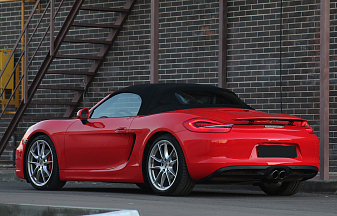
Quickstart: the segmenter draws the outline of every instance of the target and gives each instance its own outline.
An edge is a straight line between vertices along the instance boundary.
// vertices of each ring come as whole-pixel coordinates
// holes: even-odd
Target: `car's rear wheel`
[[[270,195],[289,196],[296,194],[299,190],[301,186],[302,182],[300,181],[295,181],[291,182],[287,182],[269,183],[262,183],[261,182],[260,187],[266,194]]]
[[[35,138],[29,145],[27,150],[26,159],[26,171],[28,180],[34,188],[44,190],[42,189],[49,190],[54,190],[62,188],[66,182],[64,181],[60,181],[59,177],[59,173],[58,162],[55,148],[51,140],[48,136],[44,135],[40,135]]]
[[[154,192],[160,195],[185,195],[189,194],[192,190],[195,184],[193,180],[190,176],[188,172],[184,155],[180,145],[174,137],[170,135],[162,135],[156,139],[150,147],[146,159],[146,177],[151,188]]]

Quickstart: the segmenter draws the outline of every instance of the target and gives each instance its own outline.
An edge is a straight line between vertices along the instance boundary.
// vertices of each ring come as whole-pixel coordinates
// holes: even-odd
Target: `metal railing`
[[[50,55],[53,56],[54,54],[54,20],[60,9],[63,4],[64,0],[61,1],[56,11],[54,11],[54,0],[50,0],[47,4],[31,35],[29,33],[29,28],[34,14],[37,10],[41,1],[42,0],[37,0],[30,14],[28,19],[21,32],[4,66],[1,71],[0,77],[2,77],[5,71],[8,66],[10,61],[19,45],[20,41],[24,44],[24,48],[21,52],[19,57],[10,76],[9,76],[8,80],[4,86],[2,86],[2,90],[0,94],[0,98],[2,98],[5,92],[6,88],[10,82],[21,62],[22,68],[22,73],[20,77],[15,84],[12,93],[9,98],[0,115],[0,119],[1,119],[7,108],[14,96],[16,91],[19,91],[21,83],[23,83],[21,87],[22,91],[23,98],[23,102],[27,103],[29,95],[28,94],[28,70],[43,42],[49,31],[50,33]],[[48,9],[50,9],[50,24],[46,29],[42,37],[31,58],[29,58],[29,46],[43,19],[47,13]],[[22,38],[25,38],[23,43]]]
[[[23,96],[17,109],[15,110],[14,115],[8,125],[0,141],[0,155],[1,155],[12,136],[21,119],[32,100],[43,79],[54,59],[55,58],[62,58],[71,56],[71,58],[78,58],[78,55],[57,55],[57,53],[68,32],[73,25],[74,20],[81,9],[86,10],[102,10],[102,7],[82,7],[85,0],[74,0],[73,4],[66,18],[54,38],[54,20],[62,5],[64,0],[61,1],[56,11],[54,11],[54,0],[50,0],[46,3],[46,7],[39,20],[34,19],[34,24],[37,23],[31,34],[29,34],[29,28],[32,24],[32,18],[39,5],[42,0],[37,0],[35,5],[28,19],[26,24],[22,27],[22,31],[8,59],[12,58],[19,44],[21,38],[24,37],[23,45],[18,62],[15,65],[14,69],[9,77],[9,80],[13,77],[13,72],[19,67],[20,61],[23,66],[23,72],[19,80],[15,86],[14,91],[15,93],[21,87]],[[113,12],[117,12],[121,13],[113,26],[106,40],[97,42],[102,42],[103,45],[89,70],[90,72],[88,80],[85,86],[87,89],[93,78],[102,64],[118,34],[136,0],[127,0],[123,9],[119,8],[104,8],[103,11]],[[30,59],[29,56],[29,46],[36,32],[44,32],[39,27],[42,20],[46,15],[50,8],[50,21],[48,26],[43,34],[37,36],[41,39]],[[43,60],[36,72],[34,70],[34,78],[29,79],[29,87],[28,84],[28,68],[39,59],[35,60],[34,61],[35,56],[42,56],[36,54],[44,51],[43,49],[39,51],[39,50],[43,43],[43,47],[48,46],[49,50]],[[72,114],[76,106],[79,102],[83,93],[81,88],[75,95],[72,102],[73,103],[67,110],[63,117],[69,118]],[[90,43],[94,40],[71,40],[75,43]],[[49,42],[45,39],[49,31],[50,35],[50,45],[42,42]],[[4,74],[5,69],[8,65],[9,60],[7,60],[5,66],[2,70],[0,76]],[[0,115],[0,120],[9,104],[8,102]],[[1,98],[5,91],[0,92],[0,98]],[[39,40],[35,41],[36,36],[33,41],[36,45]],[[13,97],[13,93],[10,97],[9,102]],[[17,134],[19,134],[24,131],[17,131]],[[97,27],[101,27],[103,25],[96,25]],[[23,82],[22,87],[19,82]],[[8,81],[4,88],[8,85]],[[63,86],[60,86],[61,91]],[[81,59],[84,57],[80,55]],[[69,40],[64,41],[69,42]]]

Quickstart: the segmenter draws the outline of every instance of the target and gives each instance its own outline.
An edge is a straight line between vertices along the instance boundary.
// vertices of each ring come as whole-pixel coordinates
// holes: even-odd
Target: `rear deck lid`
[[[251,125],[255,124],[272,125],[290,125],[299,124],[307,120],[290,115],[282,114],[271,114],[254,110],[247,109],[225,108],[202,108],[198,109],[193,109],[181,110],[177,112],[183,112],[197,115],[201,117],[209,118],[222,121],[225,123],[229,123],[237,125]]]

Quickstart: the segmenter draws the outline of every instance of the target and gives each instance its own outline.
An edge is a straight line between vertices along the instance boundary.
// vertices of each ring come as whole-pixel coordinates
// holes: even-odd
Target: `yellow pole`
[[[25,23],[25,0],[22,0],[21,9],[21,24],[22,30],[23,30]],[[25,70],[24,59],[24,54],[21,59],[21,74],[23,75]],[[21,47],[23,52],[25,50],[25,46],[24,41],[25,35],[24,33],[21,39],[21,44],[22,45]],[[26,77],[23,78],[25,79],[22,79],[22,90],[21,98],[23,101],[24,95],[24,90],[23,92],[24,87],[24,85],[23,87],[24,83],[23,80],[26,79]]]
[[[18,85],[20,76],[19,73],[20,75],[20,70],[19,65],[16,69],[15,84],[14,88]],[[17,90],[15,92],[15,106],[16,108],[19,107],[19,100],[20,102],[19,97],[19,88],[17,88]]]

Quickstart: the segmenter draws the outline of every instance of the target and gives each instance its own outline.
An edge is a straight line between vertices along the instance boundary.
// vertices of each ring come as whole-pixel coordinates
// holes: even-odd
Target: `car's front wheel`
[[[40,135],[35,138],[28,146],[26,157],[26,171],[28,180],[34,188],[44,190],[42,189],[52,190],[59,189],[63,187],[66,182],[64,181],[60,181],[59,177],[59,173],[58,162],[55,148],[52,141],[48,136],[44,135]]]
[[[194,187],[195,183],[188,173],[187,167],[184,155],[180,145],[174,137],[170,135],[162,135],[155,140],[152,144],[148,152],[146,159],[146,176],[149,184],[152,190],[156,193],[160,195],[186,195],[190,193]]]
[[[260,187],[266,194],[270,195],[289,196],[296,194],[300,188],[302,183],[301,181],[294,181],[292,182],[287,182],[269,183],[262,183],[261,182]]]

